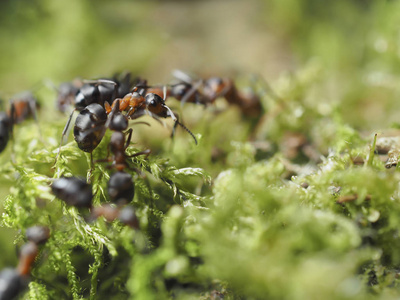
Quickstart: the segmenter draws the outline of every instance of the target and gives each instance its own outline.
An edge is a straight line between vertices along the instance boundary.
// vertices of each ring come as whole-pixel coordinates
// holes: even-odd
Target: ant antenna
[[[110,84],[116,86],[117,84],[117,83],[111,80],[103,79],[98,79],[96,80],[83,80],[83,83],[91,84],[95,84],[97,86],[103,84]]]
[[[197,140],[193,133],[184,125],[178,121],[178,119],[172,111],[167,105],[163,104],[163,108],[164,106],[168,111],[169,112],[172,119],[175,123],[174,128],[175,128],[177,123],[179,125],[183,128],[192,136],[194,140],[196,145],[198,144],[197,141]],[[164,103],[166,96],[167,88],[168,87],[164,86],[163,91],[164,92],[163,96]]]
[[[186,126],[181,123],[176,119],[175,121],[176,122],[174,123],[179,125],[184,129],[192,136],[194,140],[196,145],[198,145],[198,144],[197,140],[195,136]],[[175,124],[174,128],[176,126]]]

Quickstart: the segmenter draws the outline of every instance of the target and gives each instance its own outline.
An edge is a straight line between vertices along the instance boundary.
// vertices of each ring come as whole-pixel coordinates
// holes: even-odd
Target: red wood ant
[[[199,93],[203,96],[197,98],[202,99],[203,104],[213,103],[218,97],[224,97],[228,103],[238,106],[245,115],[250,116],[258,116],[262,109],[260,96],[253,92],[245,93],[237,89],[232,79],[226,78],[213,77],[203,80],[196,81],[182,71],[176,70],[173,73],[174,77],[185,83],[192,84],[193,86],[190,91],[187,92],[181,101],[186,101],[192,97],[197,93]]]
[[[119,99],[116,99],[113,104],[113,107],[106,125],[106,127],[113,131],[109,144],[109,148],[113,154],[113,158],[111,159],[108,158],[101,161],[112,161],[112,167],[120,171],[121,171],[128,167],[127,162],[128,155],[127,157],[126,152],[125,152],[131,141],[132,135],[132,129],[130,129],[125,133],[122,132],[128,128],[128,117],[124,115],[120,112],[120,103]],[[128,157],[131,157],[145,154],[146,155],[150,154],[150,150],[145,150]],[[125,138],[125,134],[129,134],[127,138]],[[150,124],[144,123],[148,125]]]
[[[146,114],[159,121],[160,121],[160,118],[166,118],[171,117],[174,122],[174,131],[177,125],[178,125],[185,129],[193,138],[197,145],[197,140],[193,133],[184,125],[180,122],[176,116],[169,107],[165,104],[165,100],[167,96],[167,88],[168,87],[164,86],[163,90],[164,98],[160,97],[157,93],[147,93],[144,97],[142,93],[141,93],[137,91],[140,87],[135,87],[134,91],[126,95],[121,99],[117,98],[112,105],[105,104],[105,109],[109,114],[115,106],[118,105],[118,111],[127,111],[127,116],[131,119],[136,119]],[[146,92],[146,89],[142,89],[142,92]]]
[[[35,226],[27,229],[26,236],[29,242],[24,245],[21,248],[18,265],[16,269],[7,268],[0,272],[0,299],[8,299],[6,300],[14,299],[26,287],[31,268],[39,252],[38,246],[46,242],[50,236],[50,232],[48,228],[43,226]]]
[[[0,152],[2,152],[6,147],[10,138],[12,138],[14,125],[21,122],[31,116],[33,116],[34,120],[38,124],[36,113],[37,108],[38,104],[36,99],[31,92],[23,92],[13,97],[10,101],[10,108],[8,112],[0,112]],[[38,126],[40,135],[41,137],[40,129]]]

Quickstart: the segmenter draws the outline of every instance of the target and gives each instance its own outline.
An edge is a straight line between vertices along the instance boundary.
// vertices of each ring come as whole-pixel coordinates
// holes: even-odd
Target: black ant
[[[77,143],[79,148],[84,151],[90,153],[96,148],[101,141],[105,133],[104,125],[106,124],[107,120],[107,116],[106,112],[102,106],[98,104],[94,103],[84,108],[77,117],[75,122],[74,131],[74,138]]]
[[[126,184],[125,180],[119,183],[113,182],[109,184],[110,197],[116,202],[118,206],[114,206],[109,204],[104,204],[98,207],[93,207],[92,203],[93,195],[91,185],[82,179],[75,177],[62,177],[54,181],[51,187],[54,195],[66,203],[67,205],[79,208],[89,208],[91,212],[89,220],[95,219],[101,216],[104,216],[106,220],[110,222],[118,218],[123,223],[137,229],[139,227],[137,219],[133,209],[129,206],[121,207],[129,200],[133,199],[134,193],[134,189],[130,187],[131,182],[128,182],[128,188],[123,184]],[[119,189],[121,188],[126,189],[115,193],[111,190],[114,188]],[[118,173],[114,173],[118,175],[113,179],[121,179],[120,174]]]
[[[56,158],[56,161],[60,152],[63,139],[66,135],[72,119],[73,113],[77,110],[81,112],[77,119],[74,131],[75,140],[77,141],[79,148],[86,152],[92,152],[100,142],[104,134],[104,130],[100,130],[103,115],[101,110],[99,107],[103,108],[105,103],[112,102],[116,97],[121,97],[129,92],[133,83],[131,80],[131,74],[127,73],[120,81],[115,75],[112,80],[107,79],[103,79],[88,81],[83,81],[84,83],[75,96],[75,108],[71,113],[64,129],[62,133],[62,137],[60,143],[60,148]],[[138,83],[142,82],[141,78],[136,78],[133,82]],[[90,124],[89,120],[93,120],[94,124]],[[90,126],[92,132],[87,132]],[[94,127],[98,128],[96,135],[96,129],[92,129]],[[88,110],[87,107],[91,105],[92,105]],[[85,117],[84,115],[89,115],[89,117]],[[90,142],[94,139],[94,143]],[[92,104],[98,104],[98,106],[94,105]]]
[[[76,109],[80,111],[90,104],[95,103],[99,104],[103,106],[105,102],[111,103],[115,98],[119,98],[129,93],[132,87],[143,82],[140,78],[136,78],[131,82],[131,74],[127,73],[122,79],[118,79],[116,75],[111,79],[85,80],[83,85],[76,94],[75,99],[75,105]]]
[[[15,298],[26,287],[31,268],[39,252],[39,245],[45,243],[48,239],[50,235],[50,231],[48,227],[40,226],[35,226],[27,229],[26,235],[28,242],[21,247],[18,265],[16,269],[7,268],[0,272],[0,299],[10,300]]]
[[[93,195],[91,186],[87,182],[82,179],[75,177],[61,177],[53,182],[51,186],[52,191],[55,196],[64,201],[67,205],[74,206],[80,208],[91,208],[92,204]]]

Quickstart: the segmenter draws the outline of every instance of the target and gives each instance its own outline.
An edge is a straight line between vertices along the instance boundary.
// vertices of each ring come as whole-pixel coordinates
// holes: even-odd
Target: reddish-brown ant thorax
[[[33,242],[29,242],[21,247],[20,258],[19,263],[17,268],[18,272],[22,275],[28,275],[30,271],[32,265],[38,254],[38,246]]]

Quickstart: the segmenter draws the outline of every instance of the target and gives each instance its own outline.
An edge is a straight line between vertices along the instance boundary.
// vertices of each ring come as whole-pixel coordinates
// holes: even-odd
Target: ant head
[[[157,108],[155,107],[160,106],[164,105],[164,100],[158,95],[154,93],[150,93],[145,96],[146,101],[146,107],[148,108],[152,108],[150,107]]]
[[[127,129],[128,127],[128,119],[126,116],[119,112],[117,112],[117,113],[113,115],[111,121],[110,119],[109,129],[116,131],[122,131]]]
[[[160,117],[161,117],[165,118],[169,116],[169,111],[165,104],[164,105],[164,100],[159,95],[152,93],[150,93],[146,95],[145,99],[145,103],[147,110],[156,115]]]

